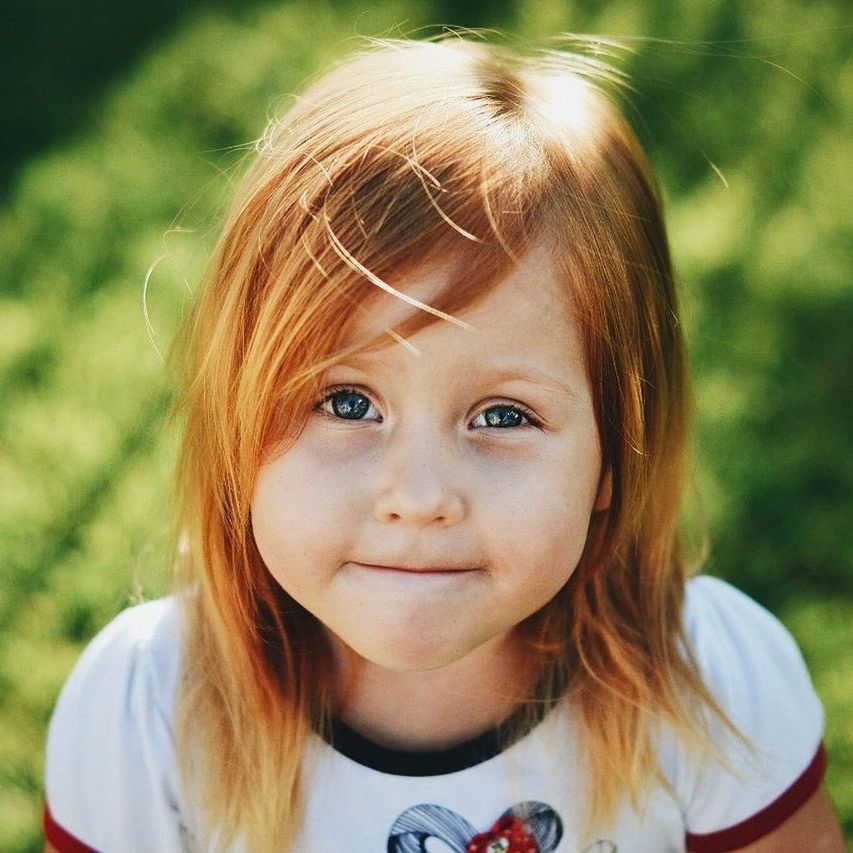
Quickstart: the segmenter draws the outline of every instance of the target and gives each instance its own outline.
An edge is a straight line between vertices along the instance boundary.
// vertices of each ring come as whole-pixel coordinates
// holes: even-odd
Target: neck
[[[336,653],[338,676],[338,715],[350,728],[379,745],[394,749],[412,751],[443,750],[470,739],[502,723],[531,691],[538,673],[534,663],[512,638],[502,637],[491,641],[460,660],[437,669],[422,671],[395,671],[378,666],[341,650]]]

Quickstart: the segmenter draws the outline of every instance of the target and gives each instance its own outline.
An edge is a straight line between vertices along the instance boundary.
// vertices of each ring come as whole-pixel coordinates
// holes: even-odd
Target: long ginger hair
[[[301,793],[300,766],[307,738],[333,714],[329,658],[318,623],[280,588],[267,571],[251,537],[250,508],[258,467],[297,436],[320,391],[323,372],[343,354],[339,343],[354,313],[414,267],[440,254],[460,257],[463,272],[431,306],[416,305],[405,331],[452,316],[488,291],[529,248],[544,241],[551,247],[581,332],[610,497],[609,509],[594,513],[581,563],[559,595],[517,629],[543,662],[539,693],[530,703],[566,694],[580,721],[593,794],[591,818],[610,818],[623,796],[635,801],[662,777],[653,751],[652,728],[663,721],[694,745],[701,743],[703,709],[717,710],[685,649],[681,619],[685,572],[678,532],[679,503],[684,479],[689,398],[672,271],[658,192],[643,152],[612,98],[618,73],[597,61],[566,50],[529,55],[455,36],[432,42],[382,42],[351,58],[310,86],[283,117],[271,121],[236,194],[198,299],[179,340],[185,432],[179,459],[179,587],[185,615],[185,644],[179,700],[177,745],[188,798],[198,807],[207,841],[225,847],[239,838],[251,849],[287,849],[299,831]]]

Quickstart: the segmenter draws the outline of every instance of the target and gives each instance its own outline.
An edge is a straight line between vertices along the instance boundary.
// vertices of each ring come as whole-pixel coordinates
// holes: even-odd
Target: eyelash
[[[359,396],[368,401],[368,406],[376,407],[369,394],[358,388],[349,386],[340,386],[327,389],[316,405],[315,410],[319,413],[334,420],[360,422],[365,418],[349,418],[341,417],[325,408],[337,395],[348,394]],[[528,408],[518,403],[495,403],[482,409],[472,418],[472,422],[492,409],[503,408],[518,413],[525,421],[514,427],[501,427],[484,425],[478,428],[499,430],[512,429],[521,429],[529,427],[541,427],[541,423]],[[383,419],[380,414],[378,418],[367,421],[381,423]]]

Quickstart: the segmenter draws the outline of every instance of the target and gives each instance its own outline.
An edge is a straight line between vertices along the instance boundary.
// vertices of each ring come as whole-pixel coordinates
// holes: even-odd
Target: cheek
[[[568,448],[557,442],[545,452],[536,452],[487,456],[480,459],[470,480],[479,484],[479,500],[486,501],[495,509],[509,516],[528,523],[547,522],[552,519],[580,516],[588,518],[594,508],[600,468],[598,448],[595,442],[575,442]]]
[[[577,453],[556,452],[540,457],[536,464],[524,458],[499,465],[486,465],[481,475],[482,490],[479,504],[488,515],[484,520],[494,560],[501,560],[501,553],[521,566],[526,566],[532,583],[540,582],[553,585],[560,576],[564,582],[575,567],[583,550],[594,505],[599,470],[597,449],[595,445]]]
[[[315,464],[311,458],[295,452],[291,452],[260,469],[252,503],[252,528],[258,549],[269,570],[286,589],[303,574],[311,575],[318,566],[333,564],[342,547],[342,539],[347,529],[347,514],[352,511],[352,502],[346,499],[346,477],[336,477],[333,469]]]

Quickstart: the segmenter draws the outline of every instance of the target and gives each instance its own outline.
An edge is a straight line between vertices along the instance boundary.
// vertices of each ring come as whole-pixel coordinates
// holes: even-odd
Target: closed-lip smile
[[[387,571],[414,574],[450,574],[471,571],[475,571],[475,569],[466,566],[456,567],[445,565],[423,565],[419,566],[411,565],[395,565],[368,563],[354,561],[353,565],[359,566],[368,569],[380,571]]]

